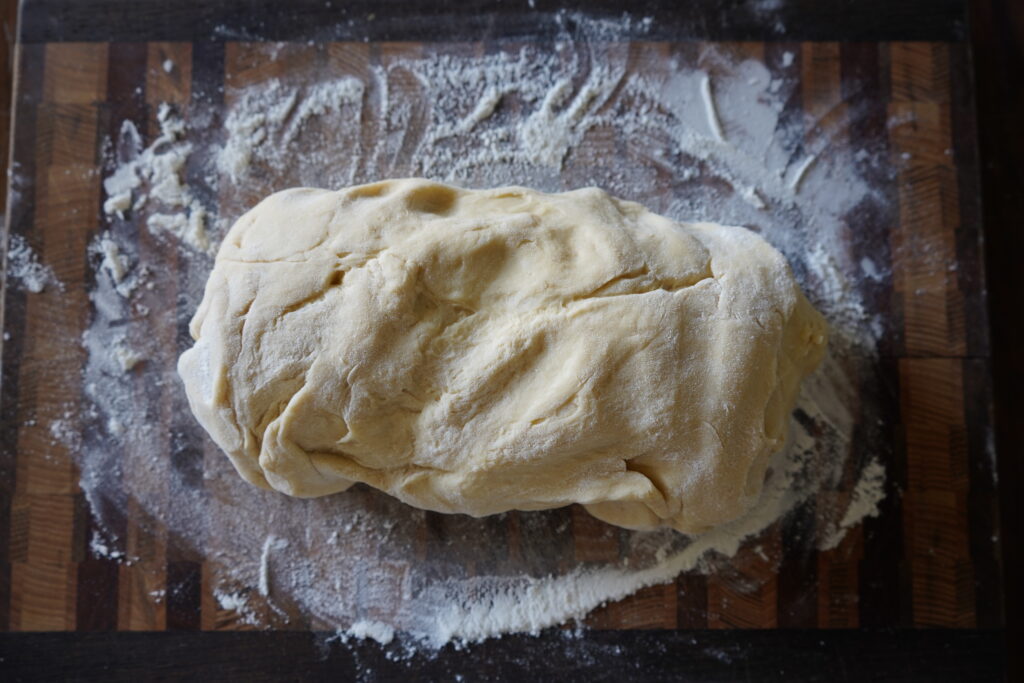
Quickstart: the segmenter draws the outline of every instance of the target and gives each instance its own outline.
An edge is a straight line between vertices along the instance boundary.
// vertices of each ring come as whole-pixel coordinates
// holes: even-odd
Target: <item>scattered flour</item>
[[[877,409],[859,393],[861,379],[872,366],[882,318],[865,306],[862,285],[869,268],[848,256],[848,216],[866,203],[882,201],[878,187],[857,172],[860,163],[889,164],[885,154],[847,150],[826,131],[796,147],[790,142],[818,123],[783,117],[794,82],[759,63],[710,48],[686,63],[651,52],[642,60],[618,38],[621,22],[577,22],[551,49],[527,45],[478,55],[444,48],[386,55],[353,76],[297,68],[285,77],[226,92],[223,136],[201,172],[220,204],[203,208],[182,172],[195,143],[189,137],[220,123],[182,119],[161,107],[159,136],[146,148],[132,123],[122,126],[115,169],[105,181],[107,213],[171,238],[169,259],[142,262],[128,242],[105,232],[93,246],[98,275],[92,297],[96,315],[82,342],[89,354],[84,384],[97,418],[81,450],[82,488],[103,525],[102,510],[136,505],[186,543],[207,544],[211,590],[220,607],[257,626],[281,617],[387,644],[403,635],[433,647],[557,625],[646,586],[672,581],[682,571],[710,571],[804,500],[860,476],[848,510],[818,510],[823,519],[841,519],[806,543],[825,547],[878,507],[885,472],[869,453],[853,453],[850,438],[855,421],[869,422]],[[182,343],[153,338],[159,330],[181,331],[201,297],[210,261],[189,256],[213,250],[226,227],[262,195],[293,185],[339,186],[413,174],[476,188],[516,182],[552,192],[594,184],[672,217],[747,225],[787,254],[807,292],[834,328],[829,357],[804,387],[786,448],[774,457],[762,500],[748,516],[696,538],[669,532],[631,532],[601,526],[615,552],[602,561],[575,559],[572,540],[573,512],[567,509],[475,519],[447,516],[427,532],[427,515],[376,492],[357,489],[324,499],[300,500],[253,488],[241,480],[188,416],[173,365]],[[137,359],[119,357],[127,339],[140,339]],[[121,490],[109,489],[110,473],[126,469]],[[513,523],[519,529],[514,552],[504,530]],[[182,476],[183,462],[200,462],[196,475]],[[141,309],[141,294],[167,305]],[[285,46],[266,44],[266,57],[273,60]],[[174,413],[170,429],[155,416]],[[154,394],[139,401],[142,383]]]
[[[259,593],[264,596],[269,597],[271,593],[271,552],[288,549],[289,542],[273,535],[268,535],[264,542],[260,559],[260,568],[258,586]]]
[[[125,557],[124,553],[116,549],[110,547],[102,536],[98,533],[94,532],[90,540],[90,550],[94,557],[100,558],[113,559],[117,560]]]
[[[355,107],[355,118],[348,123],[358,129],[359,123],[358,113],[364,92],[363,82],[349,77],[324,83],[319,83],[307,88],[286,87],[277,79],[246,90],[237,105],[231,110],[226,119],[227,141],[219,153],[217,165],[220,171],[236,183],[246,176],[254,163],[270,163],[273,168],[280,168],[285,164],[294,163],[295,159],[288,153],[299,134],[310,119],[340,112],[347,107]]]
[[[239,613],[243,613],[247,612],[248,604],[248,600],[245,595],[239,592],[233,592],[231,593],[216,591],[215,596],[221,608],[227,610]]]
[[[883,278],[883,274],[875,262],[867,257],[863,257],[860,262],[861,271],[863,272],[864,276],[874,281],[881,281]]]
[[[78,435],[75,428],[71,413],[65,412],[63,416],[51,421],[49,425],[49,431],[54,443],[60,443],[66,445],[74,445],[78,440]]]
[[[117,164],[114,172],[105,179],[103,184],[107,199],[104,203],[104,212],[124,219],[127,212],[145,209],[151,201],[158,207],[172,213],[151,213],[145,223],[153,232],[171,235],[178,241],[198,251],[207,251],[211,246],[206,234],[206,211],[182,181],[182,173],[192,149],[191,143],[180,141],[186,132],[183,120],[173,112],[170,106],[164,102],[158,109],[159,136],[146,148],[142,149],[142,139],[134,122],[124,121],[117,144]]]
[[[878,505],[885,497],[885,468],[875,460],[871,460],[863,470],[856,486],[853,491],[851,501],[842,518],[836,526],[833,532],[825,538],[819,546],[820,550],[829,550],[837,547],[847,531],[861,523],[865,518],[878,516]]]
[[[260,625],[260,616],[247,590],[227,590],[216,586],[213,590],[213,596],[221,610],[232,613],[235,619],[241,623],[256,626]]]
[[[705,108],[705,113],[708,123],[708,125],[715,140],[721,143],[725,141],[714,98],[711,89],[711,81],[709,75],[705,74],[701,77],[700,83],[701,93]]]
[[[39,262],[37,255],[25,239],[20,235],[11,233],[8,237],[7,254],[7,281],[21,287],[31,293],[37,294],[43,292],[48,285],[53,285],[63,290],[63,286],[50,267]]]

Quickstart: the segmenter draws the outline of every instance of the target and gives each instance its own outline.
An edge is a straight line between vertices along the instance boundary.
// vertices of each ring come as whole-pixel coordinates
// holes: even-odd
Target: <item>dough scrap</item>
[[[666,526],[696,534],[740,516],[759,498],[769,456],[782,447],[800,381],[819,364],[826,342],[827,324],[801,293],[783,256],[755,233],[739,227],[678,223],[592,188],[550,195],[517,186],[471,191],[418,179],[385,181],[341,190],[293,189],[270,195],[237,221],[224,240],[190,330],[196,344],[178,362],[193,413],[247,481],[301,498],[333,494],[361,481],[425,510],[483,516],[510,510],[538,510],[579,503],[603,521],[637,530]]]

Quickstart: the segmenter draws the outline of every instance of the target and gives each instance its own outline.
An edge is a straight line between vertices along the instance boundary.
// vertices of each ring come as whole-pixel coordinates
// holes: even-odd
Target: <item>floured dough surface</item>
[[[693,534],[744,514],[761,492],[768,457],[782,446],[800,380],[820,362],[827,334],[825,322],[801,294],[783,257],[762,238],[743,228],[677,223],[592,188],[550,195],[515,186],[475,192],[410,178],[335,191],[296,189],[273,194],[237,221],[224,240],[190,329],[196,343],[178,362],[190,403],[198,419],[249,482],[301,497],[327,495],[362,481],[423,509],[480,516],[511,510],[535,510],[580,503],[602,520],[630,528],[672,527]]]

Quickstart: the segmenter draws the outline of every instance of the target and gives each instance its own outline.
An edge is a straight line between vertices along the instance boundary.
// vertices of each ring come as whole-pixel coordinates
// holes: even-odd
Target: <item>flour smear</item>
[[[270,80],[226,91],[223,116],[161,108],[159,134],[146,146],[136,121],[126,121],[108,148],[107,225],[90,250],[96,271],[91,328],[85,334],[86,431],[79,448],[82,484],[104,535],[93,542],[94,552],[134,561],[115,517],[131,509],[131,523],[165,531],[178,545],[204,551],[220,623],[337,629],[340,638],[371,638],[392,648],[413,643],[428,649],[516,632],[532,632],[583,617],[596,607],[690,571],[713,571],[787,514],[808,514],[804,501],[816,499],[817,535],[802,542],[832,548],[864,517],[873,514],[884,491],[885,474],[870,452],[853,451],[852,432],[863,429],[861,443],[884,443],[871,430],[879,417],[869,382],[883,320],[864,303],[863,283],[884,277],[881,266],[849,250],[858,210],[884,200],[862,169],[888,169],[888,158],[873,149],[850,150],[816,122],[786,109],[796,86],[792,54],[779,69],[713,47],[667,55],[658,45],[622,42],[624,31],[642,30],[650,21],[590,21],[578,16],[555,43],[503,45],[486,54],[460,46],[435,45],[421,52],[394,50],[360,66],[343,49]],[[299,500],[251,487],[239,478],[189,415],[173,362],[189,343],[182,331],[199,301],[218,241],[227,227],[264,194],[295,185],[332,187],[402,176],[421,176],[470,187],[520,184],[551,192],[593,185],[674,218],[749,226],[786,254],[807,294],[833,325],[830,354],[803,388],[786,448],[774,457],[764,496],[748,516],[695,538],[669,531],[632,532],[589,521],[572,509],[501,515],[485,519],[430,515],[363,487],[323,499]],[[282,60],[306,46],[264,44],[250,48],[255,60]],[[601,552],[578,558],[572,537],[584,528]],[[30,255],[18,262],[25,282],[41,282]]]

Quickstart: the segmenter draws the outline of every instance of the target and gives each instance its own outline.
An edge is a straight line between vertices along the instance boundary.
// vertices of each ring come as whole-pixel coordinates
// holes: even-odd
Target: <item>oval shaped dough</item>
[[[237,221],[225,238],[190,329],[196,343],[178,363],[196,417],[251,483],[304,497],[333,494],[361,481],[426,510],[482,516],[513,509],[537,510],[579,503],[606,522],[640,530],[665,525],[691,534],[741,516],[761,493],[768,457],[782,446],[800,380],[820,362],[827,326],[798,288],[784,258],[762,238],[744,228],[674,222],[593,188],[551,195],[515,186],[474,192],[411,178],[338,190],[294,189],[271,195]]]

